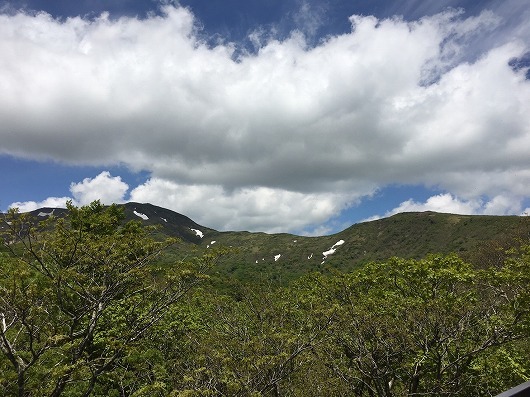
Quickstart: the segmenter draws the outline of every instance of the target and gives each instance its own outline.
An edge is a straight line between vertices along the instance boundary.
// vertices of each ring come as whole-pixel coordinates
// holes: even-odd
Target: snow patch
[[[149,219],[148,216],[142,213],[140,213],[134,210],[133,213],[137,216],[144,220],[148,220]]]
[[[313,253],[311,253],[308,257],[308,259],[311,259],[313,257]]]
[[[334,248],[338,246],[342,245],[346,242],[344,240],[340,240],[331,247]]]
[[[210,241],[212,242],[206,246],[208,247],[205,248],[210,248],[210,246],[216,243],[215,239],[214,241]]]
[[[47,213],[43,212],[39,212],[38,215],[40,217],[45,217],[53,215],[54,211],[54,209],[52,209],[51,212]]]
[[[345,242],[344,240],[340,240],[332,246],[329,250],[323,252],[324,260],[327,259],[328,256],[334,254],[336,251],[336,247],[343,245]]]
[[[279,260],[281,256],[281,254],[277,254],[279,255],[275,255],[274,258],[275,262]]]
[[[161,219],[166,223],[167,223],[167,219],[166,218],[162,218],[161,216]]]
[[[197,237],[203,238],[204,236],[203,232],[197,229],[190,228],[191,231],[195,232]]]

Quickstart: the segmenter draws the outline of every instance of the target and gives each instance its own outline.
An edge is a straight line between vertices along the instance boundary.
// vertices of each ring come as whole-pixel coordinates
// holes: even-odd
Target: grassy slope
[[[515,235],[530,237],[530,217],[502,216],[479,216],[444,214],[431,212],[398,214],[388,218],[354,225],[347,229],[334,235],[318,237],[306,237],[287,234],[273,234],[242,232],[221,232],[196,224],[193,220],[169,210],[148,204],[130,203],[124,205],[127,220],[139,220],[146,225],[160,225],[159,234],[179,237],[181,242],[170,249],[164,260],[168,264],[175,260],[194,257],[218,247],[231,247],[233,251],[221,259],[214,272],[242,280],[287,282],[311,271],[320,271],[331,268],[349,270],[371,261],[384,260],[393,256],[408,258],[420,258],[429,253],[445,253],[456,252],[462,255],[469,255],[486,242],[493,240],[506,240]],[[336,252],[324,259],[323,252],[327,251],[341,239],[345,243],[336,247]],[[201,239],[192,229],[200,230],[205,235]],[[54,215],[63,216],[65,211],[56,210]],[[148,220],[141,219],[137,214],[148,215]],[[33,215],[40,219],[36,210]]]
[[[281,282],[287,281],[308,272],[330,268],[349,270],[371,261],[383,260],[393,256],[408,258],[420,258],[429,253],[445,253],[456,252],[462,255],[468,255],[476,250],[482,245],[492,240],[504,240],[516,235],[528,234],[530,227],[529,219],[513,216],[469,216],[426,212],[422,213],[405,213],[379,220],[355,225],[335,235],[319,237],[304,237],[287,234],[274,234],[239,232],[217,232],[209,229],[199,245],[194,248],[196,253],[204,252],[218,246],[232,247],[237,251],[223,258],[217,270],[221,273],[242,279],[260,280],[276,279]],[[324,260],[323,253],[340,240],[344,240],[344,244],[336,247],[336,252]],[[183,245],[178,248],[183,253],[190,249]],[[282,255],[275,260],[277,254]]]

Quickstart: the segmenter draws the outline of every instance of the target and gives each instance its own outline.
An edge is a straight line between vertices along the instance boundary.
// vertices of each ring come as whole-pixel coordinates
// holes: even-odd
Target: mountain
[[[255,233],[240,231],[219,231],[198,224],[186,216],[167,209],[149,204],[131,202],[123,204],[126,220],[137,220],[146,225],[158,225],[161,235],[180,238],[181,242],[169,250],[167,261],[199,255],[219,247],[230,247],[230,253],[222,257],[214,271],[242,279],[273,279],[283,282],[293,279],[308,272],[332,268],[350,270],[370,261],[384,260],[392,256],[408,258],[420,258],[429,253],[445,253],[456,252],[464,256],[469,256],[476,252],[489,241],[508,241],[518,236],[529,236],[530,222],[528,217],[459,215],[432,212],[402,213],[386,218],[354,225],[334,235],[317,237],[298,236],[285,233],[277,234]],[[30,213],[37,219],[44,219],[50,215],[63,216],[67,211],[63,209],[41,208]]]
[[[167,236],[176,237],[188,243],[200,245],[204,237],[216,232],[215,230],[199,225],[189,218],[183,215],[167,209],[149,204],[143,204],[132,202],[123,204],[126,220],[139,220],[146,225],[156,225],[161,227],[161,232]]]
[[[202,239],[203,233],[209,234],[215,230],[199,225],[189,218],[185,216],[170,210],[149,204],[143,204],[132,202],[117,205],[124,208],[125,221],[129,221],[136,220],[147,226],[156,225],[160,227],[161,234],[171,237],[176,237],[187,243],[196,244],[200,244]],[[44,207],[28,213],[37,221],[44,220],[51,216],[62,217],[66,216],[67,210],[63,208],[56,208]],[[0,231],[7,226],[0,222]]]

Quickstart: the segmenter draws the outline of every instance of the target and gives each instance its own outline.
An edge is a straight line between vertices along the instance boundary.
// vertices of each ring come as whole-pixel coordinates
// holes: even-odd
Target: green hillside
[[[432,252],[445,254],[454,252],[464,257],[472,257],[485,245],[492,241],[507,242],[515,238],[530,234],[530,223],[526,217],[508,216],[485,216],[459,215],[428,212],[398,214],[388,218],[354,225],[337,234],[319,237],[306,237],[287,234],[274,234],[239,232],[218,232],[209,230],[197,246],[186,244],[181,245],[176,249],[187,256],[190,249],[200,253],[220,246],[233,248],[232,252],[221,260],[217,271],[242,279],[261,279],[269,277],[282,282],[294,279],[308,272],[334,268],[346,271],[351,270],[371,261],[380,261],[395,256],[406,258],[419,259]],[[344,242],[334,247],[335,252],[326,256],[322,255],[339,242]]]
[[[166,263],[215,251],[221,248],[225,251],[214,270],[220,275],[248,281],[273,281],[284,284],[312,271],[324,271],[333,268],[347,272],[371,261],[382,261],[394,256],[413,259],[419,259],[430,253],[456,253],[467,259],[475,257],[491,240],[507,246],[513,238],[530,236],[530,222],[528,217],[460,215],[430,212],[401,213],[387,218],[356,224],[336,234],[317,237],[309,237],[283,233],[278,234],[256,233],[241,231],[219,231],[198,224],[188,217],[170,210],[149,204],[129,203],[117,207],[123,207],[126,221],[140,221],[143,225],[156,227],[159,238],[176,237],[180,241],[168,249],[162,261]],[[46,208],[31,212],[36,220],[46,219],[44,215],[52,213],[58,217],[64,216],[66,210]]]

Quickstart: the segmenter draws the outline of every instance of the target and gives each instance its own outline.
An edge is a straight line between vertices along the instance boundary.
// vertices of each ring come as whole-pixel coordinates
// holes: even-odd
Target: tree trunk
[[[24,376],[25,372],[23,371],[17,371],[17,381],[18,397],[25,397],[25,383]]]

